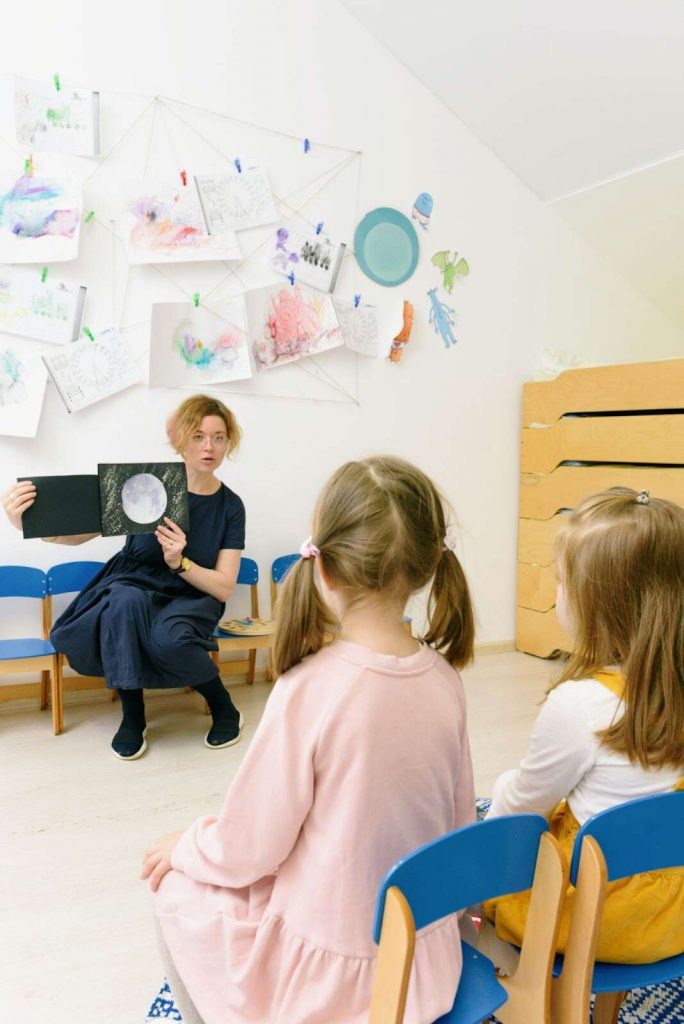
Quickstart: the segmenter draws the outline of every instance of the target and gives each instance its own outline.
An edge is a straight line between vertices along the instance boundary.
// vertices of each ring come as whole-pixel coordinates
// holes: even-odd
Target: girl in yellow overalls
[[[534,726],[528,752],[518,768],[506,773],[496,781],[489,816],[533,811],[546,815],[569,860],[574,839],[583,822],[598,812],[636,798],[684,788],[684,508],[626,488],[615,488],[585,499],[569,517],[556,542],[558,586],[556,609],[561,623],[574,640],[574,650],[557,684],[551,689]],[[649,962],[684,952],[684,870],[676,869],[643,874],[609,884],[596,958],[613,962]],[[526,922],[529,892],[491,901],[484,907],[500,938],[520,945]],[[557,949],[564,952],[575,889],[569,888]],[[483,942],[483,948],[491,955],[493,945]]]

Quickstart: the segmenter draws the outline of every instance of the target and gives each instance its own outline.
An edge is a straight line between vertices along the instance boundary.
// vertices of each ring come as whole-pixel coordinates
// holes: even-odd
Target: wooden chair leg
[[[249,651],[249,666],[248,670],[247,679],[248,684],[252,685],[254,682],[255,671],[256,657],[256,649]]]
[[[40,709],[43,710],[47,707],[48,699],[48,688],[51,674],[50,671],[43,671],[41,674],[41,688]]]
[[[52,664],[51,677],[51,695],[52,711],[53,731],[54,735],[60,735],[63,729],[63,663],[62,656],[58,654],[54,656]]]
[[[604,992],[596,994],[596,999],[594,1007],[593,1018],[594,1024],[616,1024],[620,1011],[621,1006],[626,992]]]

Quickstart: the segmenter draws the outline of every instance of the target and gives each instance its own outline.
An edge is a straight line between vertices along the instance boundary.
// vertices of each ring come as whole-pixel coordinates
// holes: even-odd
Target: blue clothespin
[[[291,285],[294,286],[295,280],[295,276],[293,270],[288,276]]]
[[[324,222],[318,222],[315,229],[316,235],[320,235],[324,225]]]
[[[304,138],[303,144],[304,152],[304,153],[308,153],[310,151],[311,147],[310,141],[309,138]]]
[[[361,300],[361,294],[355,294],[353,300],[354,304],[354,308],[358,308],[359,305]]]
[[[241,162],[239,158],[235,158],[234,161],[235,166],[238,172],[238,173],[242,173],[242,171]]]

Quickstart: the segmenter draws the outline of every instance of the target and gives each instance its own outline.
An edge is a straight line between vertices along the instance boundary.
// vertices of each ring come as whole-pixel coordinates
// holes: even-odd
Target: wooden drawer
[[[555,565],[553,563],[543,566],[520,563],[518,567],[518,579],[517,602],[519,606],[543,612],[551,610],[555,604],[557,584]]]
[[[519,519],[518,546],[518,561],[521,563],[545,566],[553,563],[554,556],[553,552],[555,539],[566,518],[562,515],[557,515],[548,520]]]
[[[572,642],[558,622],[554,609],[544,612],[518,607],[517,612],[516,639],[516,646],[518,650],[541,657],[549,657],[558,652],[571,651]]]
[[[660,415],[603,417],[599,416],[565,418],[548,427],[536,428],[523,428],[521,443],[521,473],[550,473],[563,461],[664,464],[684,464],[684,412]]]
[[[591,466],[559,466],[550,474],[526,473],[521,474],[520,493],[520,514],[522,518],[547,519],[552,517],[561,509],[572,509],[586,497],[612,487],[625,486],[638,491],[646,488],[653,496],[670,500],[684,506],[684,467],[664,468],[649,466],[615,465],[595,465]]]

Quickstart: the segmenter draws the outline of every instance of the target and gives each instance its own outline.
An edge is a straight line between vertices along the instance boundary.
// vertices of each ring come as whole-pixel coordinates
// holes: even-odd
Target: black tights
[[[206,700],[214,719],[219,715],[226,715],[237,718],[238,714],[229,695],[217,674],[214,678],[205,684],[196,685],[192,688]],[[124,722],[131,727],[144,728],[146,723],[145,716],[143,689],[120,689],[118,693],[122,706]]]

